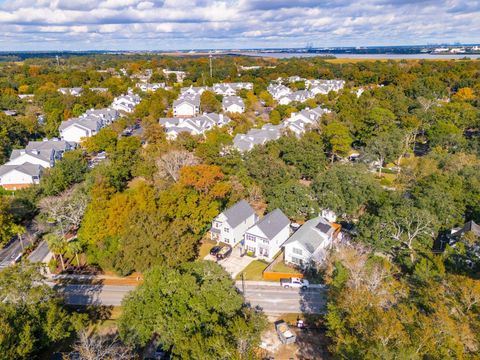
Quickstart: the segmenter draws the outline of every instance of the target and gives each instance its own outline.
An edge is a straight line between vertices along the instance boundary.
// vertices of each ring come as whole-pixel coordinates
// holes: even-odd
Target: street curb
[[[280,287],[280,286],[279,282],[258,281],[257,281],[243,281],[246,286],[250,285],[257,286],[263,286]],[[320,284],[312,284],[308,287],[311,288],[326,288],[326,285]],[[234,283],[238,286],[242,286],[242,281],[237,281]]]

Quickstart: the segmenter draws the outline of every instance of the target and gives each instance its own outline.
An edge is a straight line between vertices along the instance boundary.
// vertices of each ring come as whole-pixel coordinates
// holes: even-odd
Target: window
[[[255,236],[254,236],[247,234],[246,237],[247,240],[254,242],[256,241]]]
[[[226,228],[225,226],[224,231],[225,233],[229,233],[229,228]]]
[[[303,254],[301,249],[296,248],[292,248],[292,251],[294,254],[301,255]]]
[[[292,257],[291,260],[294,264],[301,266],[303,266],[303,261],[301,259],[294,257]]]

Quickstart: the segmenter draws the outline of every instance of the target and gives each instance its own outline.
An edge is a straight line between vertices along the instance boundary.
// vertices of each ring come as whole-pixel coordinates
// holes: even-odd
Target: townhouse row
[[[264,260],[271,261],[280,250],[284,248],[284,259],[285,263],[304,268],[314,264],[320,264],[325,260],[328,251],[332,246],[339,229],[323,217],[319,216],[308,221],[295,231],[293,231],[290,220],[280,209],[276,209],[261,218],[258,217],[254,210],[245,200],[242,200],[220,214],[213,220],[210,232],[212,240],[234,246],[240,245],[248,254]]]

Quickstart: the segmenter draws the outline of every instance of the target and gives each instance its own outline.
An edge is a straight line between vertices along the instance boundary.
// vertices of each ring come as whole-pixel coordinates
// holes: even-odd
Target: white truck
[[[304,279],[296,278],[284,278],[279,280],[282,287],[287,288],[299,288],[303,290],[306,290],[309,286],[309,281]]]

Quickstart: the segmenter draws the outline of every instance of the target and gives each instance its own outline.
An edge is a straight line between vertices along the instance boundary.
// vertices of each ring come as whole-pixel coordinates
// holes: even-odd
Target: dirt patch
[[[314,327],[307,329],[300,330],[293,325],[295,324],[289,323],[291,330],[295,332],[297,339],[294,344],[286,345],[282,344],[280,341],[272,323],[267,330],[262,336],[261,348],[263,357],[272,357],[276,360],[288,360],[292,359],[297,360],[329,360],[333,358],[327,350],[328,342],[323,329]]]

